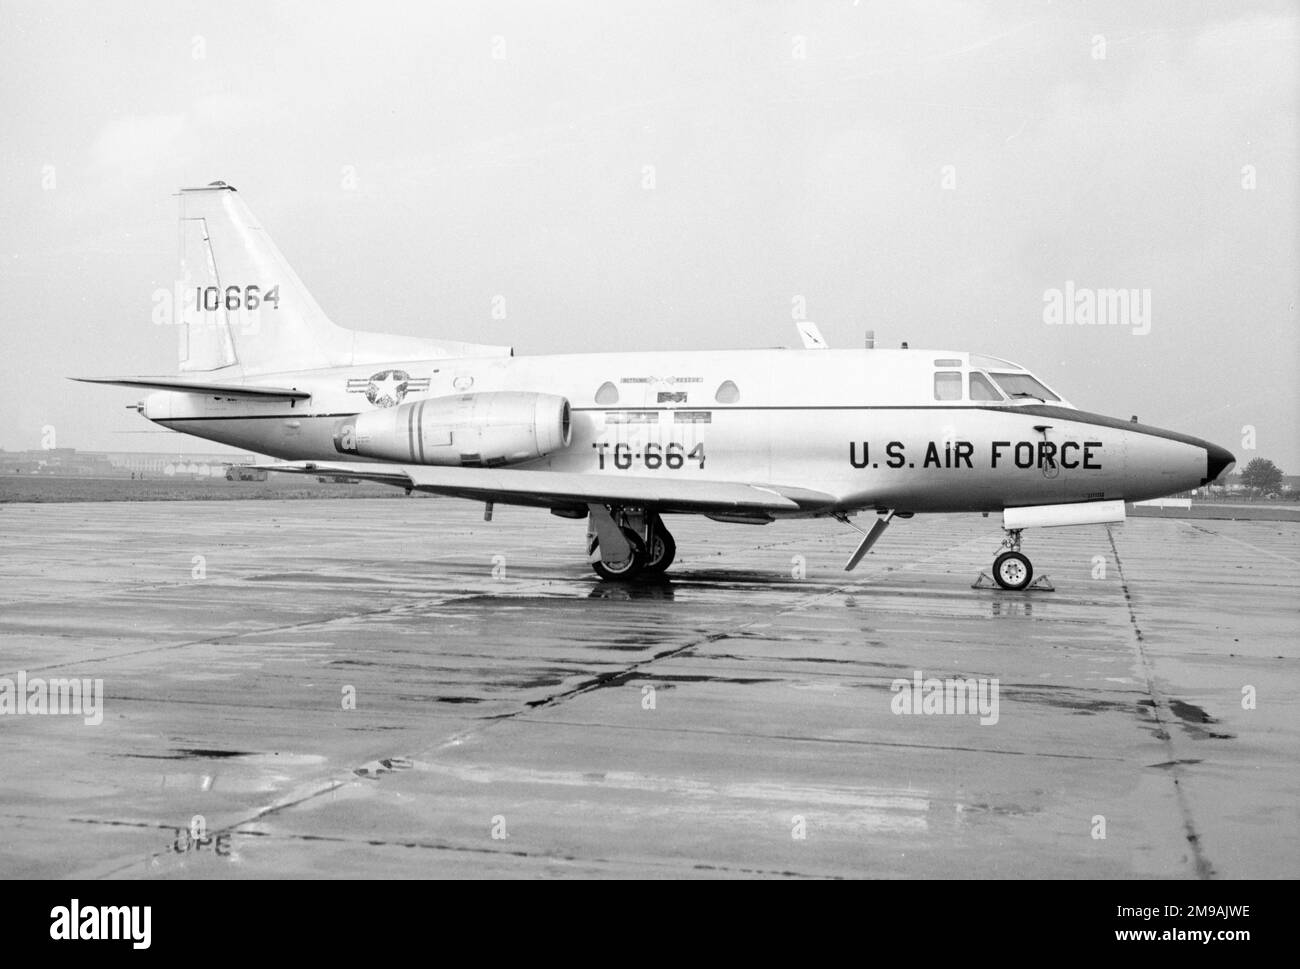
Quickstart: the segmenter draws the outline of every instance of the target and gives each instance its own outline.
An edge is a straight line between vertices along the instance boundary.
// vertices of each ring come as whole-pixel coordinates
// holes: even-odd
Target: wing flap
[[[719,481],[691,481],[562,472],[358,463],[291,462],[254,465],[257,469],[304,474],[339,474],[439,494],[476,500],[544,506],[582,505],[593,502],[648,505],[663,511],[701,512],[708,511],[771,511],[787,513],[819,509],[833,505],[836,499],[831,495],[805,489]]]
[[[293,388],[283,388],[252,385],[209,383],[191,381],[174,378],[149,377],[113,378],[74,378],[70,379],[80,382],[134,387],[138,388],[233,398],[268,400],[301,400],[310,398],[311,393]]]

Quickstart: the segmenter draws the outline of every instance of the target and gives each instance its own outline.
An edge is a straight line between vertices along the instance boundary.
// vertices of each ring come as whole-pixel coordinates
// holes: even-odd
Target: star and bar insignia
[[[364,393],[367,399],[372,405],[383,408],[395,406],[401,403],[407,393],[427,391],[431,381],[430,377],[412,377],[404,370],[386,370],[374,374],[369,378],[348,379],[346,390],[350,393]]]

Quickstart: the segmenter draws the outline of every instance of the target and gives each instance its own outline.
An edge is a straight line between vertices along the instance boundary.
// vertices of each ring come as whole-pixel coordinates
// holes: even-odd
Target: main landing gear
[[[588,560],[601,579],[612,581],[627,581],[637,576],[662,574],[673,562],[676,552],[675,542],[657,513],[645,509],[612,507],[592,503],[589,508],[587,543]]]
[[[1001,546],[1005,551],[998,554],[993,563],[993,577],[997,584],[1007,590],[1018,591],[1028,587],[1033,578],[1033,568],[1029,558],[1020,552],[1021,529],[1007,529],[1008,533]]]

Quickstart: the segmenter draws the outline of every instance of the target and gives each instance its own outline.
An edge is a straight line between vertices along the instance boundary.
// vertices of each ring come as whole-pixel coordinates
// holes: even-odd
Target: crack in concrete
[[[1202,847],[1182,781],[1185,775],[1185,762],[1179,759],[1173,743],[1171,727],[1176,718],[1167,700],[1156,686],[1153,667],[1145,648],[1143,633],[1139,625],[1132,596],[1117,548],[1111,524],[1105,526],[1119,576],[1121,586],[1134,635],[1134,640],[1154,718],[1159,729],[1158,733],[1168,753],[1167,762],[1158,766],[1167,770],[1174,784],[1176,798],[1181,812],[1186,839],[1192,852],[1197,877],[1203,879],[1214,878],[1214,870]]]

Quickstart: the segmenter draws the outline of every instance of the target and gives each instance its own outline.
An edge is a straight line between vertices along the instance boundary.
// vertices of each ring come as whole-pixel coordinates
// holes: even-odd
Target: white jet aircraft
[[[92,379],[152,391],[135,406],[142,416],[164,427],[280,459],[271,470],[344,476],[486,502],[538,506],[564,518],[587,519],[587,559],[604,580],[666,571],[676,552],[663,515],[702,515],[723,522],[762,524],[781,519],[878,514],[845,568],[854,569],[892,520],[919,513],[1000,512],[1007,535],[991,569],[1001,587],[1020,590],[1032,582],[1032,564],[1019,550],[1022,528],[1123,521],[1126,503],[1199,488],[1220,476],[1236,459],[1223,448],[1187,435],[1078,410],[1027,370],[1003,359],[958,350],[828,350],[814,324],[800,324],[805,349],[607,353],[518,357],[507,347],[351,331],[335,325],[318,305],[232,186],[219,182],[181,192],[182,281],[178,286],[179,376]]]

